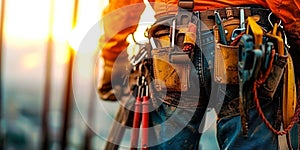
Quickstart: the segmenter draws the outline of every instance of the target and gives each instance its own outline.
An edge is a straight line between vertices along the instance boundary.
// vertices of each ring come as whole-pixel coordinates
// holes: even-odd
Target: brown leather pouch
[[[226,84],[238,84],[238,46],[229,46],[218,43],[216,44],[215,53],[214,78],[217,83]]]
[[[215,51],[214,72],[214,78],[215,82],[222,84],[238,84],[238,46],[233,46],[225,45],[220,43],[220,37],[219,32],[217,26],[212,27],[214,31],[214,35],[216,42],[215,47]],[[231,19],[223,22],[225,31],[226,33],[226,40],[229,41],[233,30],[239,26],[239,20],[237,19]]]
[[[152,50],[153,58],[153,62],[154,78],[155,78],[154,82],[156,90],[160,91],[164,90],[181,92],[183,91],[187,91],[189,86],[189,82],[188,84],[190,73],[190,64],[188,63],[190,60],[187,54],[171,55],[171,53],[172,49],[168,47],[167,48],[163,48],[155,49]]]
[[[272,67],[271,72],[267,79],[262,85],[260,88],[259,93],[260,97],[263,98],[268,99],[272,99],[275,93],[280,82],[284,72],[286,68],[287,60],[288,56],[287,54],[285,55],[281,55],[283,56],[278,55],[276,59],[274,61]]]

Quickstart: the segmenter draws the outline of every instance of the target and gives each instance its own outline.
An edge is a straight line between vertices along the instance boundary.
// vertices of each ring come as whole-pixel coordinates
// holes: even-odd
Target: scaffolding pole
[[[3,47],[4,39],[3,41],[4,34],[3,30],[4,30],[5,10],[5,0],[1,0],[1,8],[0,25],[0,149],[4,149],[4,142],[3,119],[3,102],[2,85],[2,72],[3,74],[2,67],[2,61]]]
[[[68,46],[69,60],[68,64],[67,65],[66,84],[65,89],[65,93],[64,91],[65,96],[63,102],[63,118],[62,135],[62,148],[63,150],[67,149],[68,135],[68,129],[70,125],[71,119],[71,109],[73,105],[72,100],[73,100],[72,85],[72,74],[73,70],[74,54],[75,56],[74,49],[70,46]],[[79,0],[74,0],[73,12],[72,21],[72,29],[74,29],[76,25],[77,21],[77,16]]]
[[[45,79],[44,94],[44,98],[42,112],[42,145],[41,145],[43,150],[48,150],[50,145],[49,134],[49,110],[50,106],[51,88],[51,79],[52,69],[53,49],[53,32],[54,12],[54,1],[50,1],[50,10],[48,36],[46,56],[46,62]]]
[[[94,88],[94,84],[93,83],[94,79],[92,78],[90,82],[91,88],[89,98],[88,109],[88,113],[87,124],[91,123],[92,122],[93,122],[95,110],[95,100],[96,102],[94,94],[96,92],[92,89]],[[84,147],[84,149],[90,150],[88,149],[93,149],[91,144],[93,143],[91,142],[94,135],[94,133],[92,129],[87,125],[87,128],[85,132]],[[97,57],[93,57],[94,62],[95,62]]]

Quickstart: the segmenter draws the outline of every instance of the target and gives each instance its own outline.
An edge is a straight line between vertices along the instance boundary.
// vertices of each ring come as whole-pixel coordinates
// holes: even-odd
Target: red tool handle
[[[134,116],[133,125],[131,139],[131,148],[136,148],[138,147],[139,131],[140,121],[139,123],[140,118],[141,106],[141,97],[137,97],[136,99],[135,106]]]
[[[142,150],[148,150],[148,133],[149,127],[148,129],[149,123],[149,100],[148,96],[144,96],[143,98],[142,107],[142,142],[141,140],[142,146]]]

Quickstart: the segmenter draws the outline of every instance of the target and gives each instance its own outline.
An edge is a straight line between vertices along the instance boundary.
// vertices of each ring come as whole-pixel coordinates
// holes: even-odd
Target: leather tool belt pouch
[[[218,43],[216,45],[215,51],[215,55],[214,76],[215,82],[223,84],[238,84],[238,70],[237,72],[238,64],[237,66],[238,59],[237,55],[238,50],[238,46],[229,46]]]
[[[238,84],[239,80],[238,79],[238,46],[231,46],[220,43],[220,37],[217,25],[213,27],[214,32],[214,36],[217,43],[215,45],[215,50],[214,71],[214,80],[216,83],[223,84]],[[224,21],[224,28],[226,32],[227,30],[226,39],[229,39],[231,34],[233,30],[239,26],[239,20],[237,19],[232,19],[230,20]]]
[[[216,41],[215,49],[214,72],[214,82],[221,84],[226,84],[237,85],[239,84],[238,69],[238,51],[239,47],[237,46],[223,45],[225,44],[220,43],[220,37],[219,30],[216,24],[213,28],[214,32],[214,36]],[[284,72],[287,61],[288,53],[286,49],[284,55],[279,55],[276,53],[272,66],[271,71],[265,82],[260,86],[259,93],[259,97],[263,99],[272,99],[280,82]],[[237,28],[239,25],[239,19],[230,19],[223,22],[224,28],[227,31],[226,36],[226,40],[230,42],[230,35],[232,34],[233,28]],[[267,49],[266,45],[267,42],[271,42],[275,44],[277,42],[269,39],[264,42],[265,49]],[[270,60],[263,59],[261,63],[264,64],[271,62],[265,62]],[[266,57],[272,57],[270,56],[263,56]],[[263,54],[266,55],[268,54]]]
[[[259,97],[265,99],[272,99],[280,82],[286,67],[288,55],[286,53],[286,55],[279,56],[281,55],[276,55],[276,57],[273,63],[271,71],[268,77],[264,83],[262,85],[259,90]]]
[[[155,82],[155,87],[157,91],[167,90],[170,91],[187,91],[189,86],[189,84],[190,64],[188,63],[190,59],[187,54],[183,53],[176,53],[172,54],[172,48],[166,47],[168,48],[162,48],[154,49],[152,50],[153,60],[153,67]]]
[[[187,92],[190,87],[190,78],[192,65],[191,55],[193,52],[193,47],[196,41],[197,22],[200,17],[194,14],[196,13],[183,11],[177,14],[174,19],[171,19],[172,22],[167,23],[159,23],[161,24],[165,24],[159,28],[164,28],[160,32],[165,30],[169,25],[169,38],[163,33],[161,37],[157,33],[153,33],[149,35],[156,35],[157,40],[158,42],[156,48],[152,49],[153,63],[153,69],[155,81],[155,86],[157,91],[163,91],[183,92]],[[187,43],[192,48],[184,49]],[[156,29],[154,28],[152,31]]]

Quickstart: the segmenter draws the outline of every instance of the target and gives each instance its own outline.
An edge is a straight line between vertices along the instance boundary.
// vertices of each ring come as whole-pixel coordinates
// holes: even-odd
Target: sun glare
[[[15,0],[9,0],[6,4],[6,18],[5,31],[4,31],[6,35],[7,36],[11,38],[24,39],[24,40],[29,39],[41,39],[46,37],[48,33],[49,23],[48,25],[49,15],[49,3],[45,3],[44,1],[36,0],[29,0],[25,1]]]
[[[67,63],[69,58],[68,54],[67,42],[70,34],[72,30],[72,18],[73,12],[74,0],[61,1],[55,0],[42,0],[44,1],[36,0],[29,0],[25,1],[15,0],[9,0],[6,4],[6,12],[4,32],[6,39],[8,42],[9,47],[27,47],[26,49],[18,48],[30,52],[34,49],[46,51],[45,46],[40,47],[41,43],[44,43],[46,39],[50,36],[52,36],[54,46],[54,57],[55,63],[62,64]],[[24,61],[22,61],[27,68],[34,67],[33,63],[28,61],[28,57],[31,58],[34,56],[31,55],[24,57]],[[53,8],[51,11],[51,6],[53,3]],[[44,61],[43,59],[39,61]]]
[[[40,59],[39,55],[36,53],[31,53],[29,54],[25,54],[27,55],[23,56],[21,62],[26,69],[32,69],[38,66]]]
[[[74,0],[61,1],[55,0],[29,0],[25,1],[15,0],[9,0],[6,4],[6,12],[4,32],[6,39],[11,47],[32,47],[38,50],[46,51],[45,47],[36,48],[39,46],[51,35],[53,39],[54,49],[54,61],[58,64],[63,64],[67,63],[69,59],[68,46],[71,46],[76,51],[87,32],[100,21],[101,23],[101,11],[108,5],[108,0],[88,1],[79,1],[79,6],[77,14],[77,26],[72,30],[72,23]],[[28,68],[36,66],[31,62],[28,61],[35,56],[30,55],[25,57],[23,61]],[[138,28],[138,33],[135,34],[137,40],[144,40],[142,36],[146,28]],[[98,43],[98,39],[103,32],[104,32],[100,25],[99,28],[99,37],[95,38],[95,40],[90,42],[97,48]],[[23,51],[33,51],[29,48],[25,49],[19,48]],[[53,9],[50,8],[53,4]],[[53,18],[51,23],[51,17]],[[130,43],[133,43],[131,39]]]
[[[109,0],[101,0],[99,1],[91,1],[83,2],[85,1],[80,1],[79,5],[77,23],[75,27],[69,35],[68,42],[71,47],[76,51],[78,51],[81,43],[83,39],[90,30],[101,21],[101,13],[104,8],[107,4]],[[96,31],[98,33],[96,33],[98,37],[96,37],[89,42],[96,48],[98,44],[98,39],[103,31],[102,32],[101,26],[96,26],[100,29]]]

